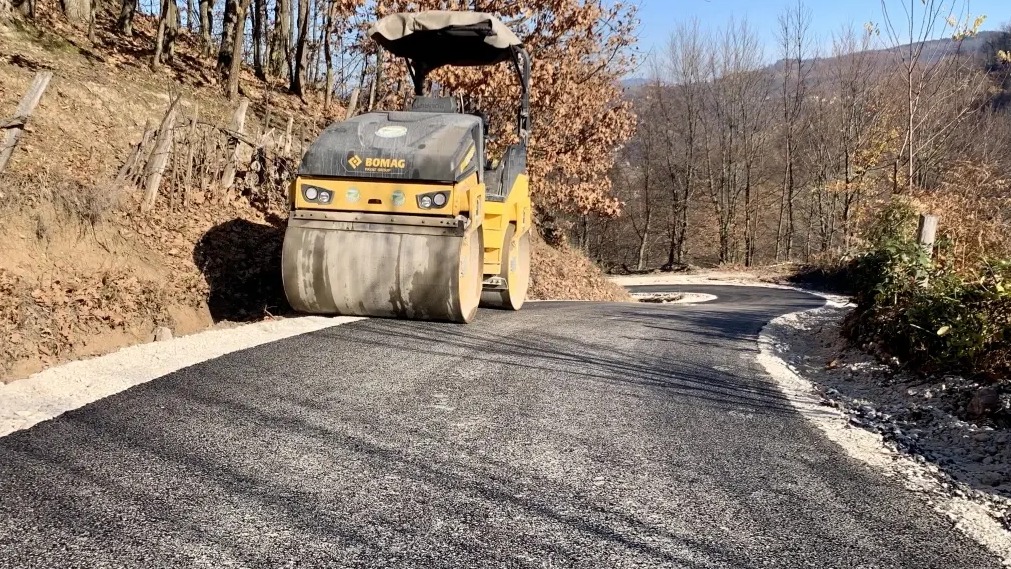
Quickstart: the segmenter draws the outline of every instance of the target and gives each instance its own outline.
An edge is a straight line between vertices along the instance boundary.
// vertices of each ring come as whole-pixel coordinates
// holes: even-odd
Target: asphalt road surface
[[[847,457],[796,413],[755,361],[757,332],[775,315],[821,305],[821,300],[795,291],[732,287],[679,287],[719,295],[719,301],[697,305],[530,303],[519,313],[483,311],[472,326],[367,320],[269,344],[194,366],[0,439],[0,567],[474,567],[537,566],[630,567],[849,567],[996,568],[999,562],[899,484]]]

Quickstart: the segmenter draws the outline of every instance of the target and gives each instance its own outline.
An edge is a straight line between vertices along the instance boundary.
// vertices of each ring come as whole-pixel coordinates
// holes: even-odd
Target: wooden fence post
[[[155,132],[155,128],[152,121],[148,119],[140,142],[136,146],[122,166],[119,171],[114,182],[114,186],[117,190],[126,182],[135,183],[138,169],[143,166],[142,162],[147,154],[145,150],[153,137]]]
[[[195,148],[197,144],[196,135],[199,116],[199,105],[194,103],[193,115],[186,141],[187,149],[183,195],[183,208],[189,206],[188,197],[193,178],[193,164]]]
[[[176,105],[179,100],[178,95],[170,104],[168,111],[159,128],[155,147],[147,167],[147,176],[145,198],[142,204],[142,211],[148,212],[154,207],[157,195],[166,165],[172,142],[172,135],[176,113]]]
[[[283,153],[286,157],[291,155],[292,145],[293,116],[288,116],[286,127],[283,149]]]
[[[230,158],[226,164],[221,178],[222,190],[227,191],[233,184],[243,143],[241,140],[235,139],[234,146]],[[240,103],[234,114],[230,125],[230,129],[239,134],[244,134],[244,122],[249,103],[248,99],[243,99]]]
[[[345,120],[352,118],[356,113],[360,95],[360,88],[357,87],[353,89],[351,94],[345,116]]]
[[[52,71],[43,71],[36,74],[30,87],[19,103],[14,117],[0,122],[8,123],[1,129],[6,131],[3,142],[0,146],[0,173],[2,173],[11,157],[21,135],[25,124],[37,106],[52,77]]]
[[[929,256],[933,255],[934,246],[938,224],[938,217],[934,215],[922,214],[919,218],[917,233],[917,241]]]
[[[938,224],[938,216],[926,214],[921,214],[919,218],[917,233],[917,239],[918,243],[926,253],[928,258],[932,258],[933,255],[936,232]],[[921,283],[922,288],[929,286],[930,277],[925,275]]]

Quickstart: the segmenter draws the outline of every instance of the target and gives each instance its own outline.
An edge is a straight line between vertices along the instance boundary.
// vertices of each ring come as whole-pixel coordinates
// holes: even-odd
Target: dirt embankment
[[[226,190],[212,186],[186,188],[179,200],[180,179],[165,181],[176,193],[160,196],[151,213],[140,213],[141,188],[115,187],[110,183],[148,126],[162,119],[173,95],[180,94],[179,117],[198,116],[202,123],[226,126],[237,103],[223,97],[211,61],[200,58],[196,44],[183,35],[176,59],[154,74],[147,66],[154,26],[152,20],[138,17],[135,38],[125,39],[99,26],[99,44],[92,46],[81,32],[54,21],[36,28],[21,24],[0,28],[0,117],[10,116],[38,70],[52,70],[53,77],[5,173],[0,176],[0,382],[21,378],[58,362],[106,353],[127,345],[153,340],[156,327],[169,327],[176,335],[284,314],[289,312],[279,281],[280,247],[284,229],[283,199],[263,194],[281,189],[298,160],[259,157],[259,167],[238,171],[235,185]],[[586,258],[567,247],[554,248],[536,240],[531,297],[627,301],[621,288],[610,283]],[[243,96],[251,102],[244,130],[259,134],[291,115],[295,120],[296,157],[301,141],[345,111],[337,103],[326,109],[310,95],[305,102],[248,74],[243,77]],[[263,183],[265,167],[272,170],[270,184]],[[264,125],[272,114],[275,124]]]
[[[536,235],[532,242],[532,255],[530,296],[534,299],[549,300],[631,301],[631,297],[625,289],[606,277],[599,268],[583,254],[564,243],[552,246]]]

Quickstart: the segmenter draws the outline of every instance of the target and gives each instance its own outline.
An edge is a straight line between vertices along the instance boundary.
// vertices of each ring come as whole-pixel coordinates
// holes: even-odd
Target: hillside
[[[243,68],[239,99],[226,99],[212,59],[201,56],[197,38],[182,30],[173,59],[153,73],[149,66],[157,21],[137,14],[132,39],[113,33],[114,15],[101,14],[93,45],[84,29],[68,25],[58,14],[41,12],[32,23],[22,19],[0,27],[0,118],[11,116],[37,72],[52,72],[52,78],[0,182],[0,381],[22,377],[56,362],[107,352],[124,345],[153,340],[156,330],[165,326],[178,336],[206,328],[288,314],[289,309],[279,282],[279,250],[286,217],[285,192],[304,146],[323,126],[345,114],[345,105],[335,100],[326,109],[318,92],[293,97],[282,81],[264,82]],[[119,179],[137,152],[151,154],[156,131],[176,97],[169,159],[152,210],[143,212],[144,187],[150,167],[136,166],[125,180]],[[536,248],[556,264],[571,263],[580,276],[563,289],[572,297],[621,297],[621,290],[606,285],[601,274],[573,251]],[[257,147],[241,144],[227,133],[242,99],[249,103],[242,131]],[[558,290],[549,274],[534,274],[537,290]]]
[[[984,59],[996,52],[995,47],[1005,40],[1005,32],[993,30],[985,30],[960,42],[948,38],[928,41],[923,44],[920,60],[924,65],[930,65],[949,55],[956,54],[973,56]],[[867,65],[873,67],[886,67],[901,59],[910,50],[910,44],[902,46],[864,50],[855,53],[866,57]],[[823,78],[810,74],[832,69],[842,63],[850,56],[823,56],[804,60],[801,67],[813,85]],[[763,67],[760,72],[776,79],[781,76],[786,63],[782,58]],[[641,77],[630,77],[622,81],[623,87],[633,92],[649,84],[649,79]],[[781,84],[774,87],[780,88]]]

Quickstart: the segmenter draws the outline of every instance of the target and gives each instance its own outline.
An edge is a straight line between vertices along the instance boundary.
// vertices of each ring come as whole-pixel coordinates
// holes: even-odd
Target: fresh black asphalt
[[[679,287],[719,295],[718,301],[695,305],[529,303],[518,313],[483,310],[471,326],[370,319],[280,341],[198,364],[0,439],[0,568],[136,567],[745,567],[986,568],[1000,563],[917,497],[845,454],[796,413],[756,361],[756,336],[764,324],[779,314],[819,306],[822,300],[799,292],[764,288]]]

